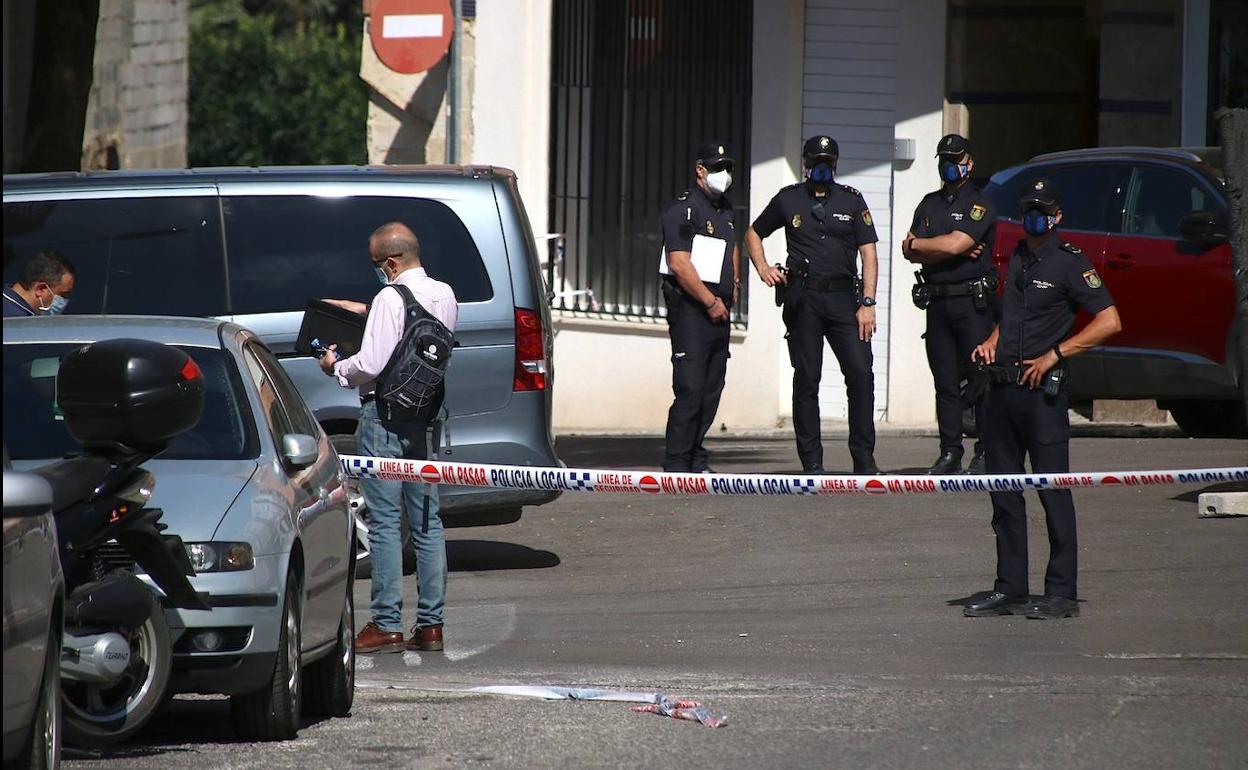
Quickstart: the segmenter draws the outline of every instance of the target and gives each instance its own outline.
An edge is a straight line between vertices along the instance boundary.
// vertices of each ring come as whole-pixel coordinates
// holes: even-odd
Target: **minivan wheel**
[[[359,479],[348,476],[346,484],[349,508],[357,523],[355,551],[356,564],[355,571],[358,578],[371,579],[371,562],[368,535],[368,507],[359,486]],[[400,526],[400,540],[403,545],[403,575],[414,574],[416,567],[416,560],[414,544],[411,540],[407,517],[402,516]],[[357,455],[357,443],[353,434],[334,434],[329,436],[330,443],[339,455]]]
[[[1164,408],[1168,409],[1178,425],[1188,436],[1196,438],[1235,438],[1248,437],[1248,420],[1246,420],[1244,403],[1235,401],[1191,400],[1164,403]]]
[[[270,682],[254,692],[230,697],[231,715],[238,731],[246,737],[263,741],[289,740],[295,738],[301,721],[302,674],[301,665],[301,612],[298,585],[292,572],[287,578],[277,652]]]

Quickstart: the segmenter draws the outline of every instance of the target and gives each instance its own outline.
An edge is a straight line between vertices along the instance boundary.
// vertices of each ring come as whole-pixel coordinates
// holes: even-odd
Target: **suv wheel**
[[[1184,432],[1193,438],[1233,438],[1248,437],[1248,421],[1245,416],[1245,408],[1243,402],[1231,401],[1177,401],[1164,404]]]

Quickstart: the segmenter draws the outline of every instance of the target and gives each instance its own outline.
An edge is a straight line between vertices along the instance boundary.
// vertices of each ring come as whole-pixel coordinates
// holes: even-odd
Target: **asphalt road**
[[[569,494],[507,526],[451,530],[446,652],[361,657],[353,717],[306,725],[297,741],[265,745],[234,742],[224,699],[178,698],[159,715],[137,743],[97,755],[71,754],[69,768],[570,767],[905,767],[909,768],[1248,767],[1248,519],[1198,519],[1192,487],[1136,487],[1075,492],[1080,524],[1082,617],[1060,621],[962,618],[958,604],[992,585],[994,551],[987,496],[695,499]],[[1241,465],[1248,461],[1248,442],[1154,438],[1076,438],[1071,463],[1081,471]],[[547,701],[471,693],[470,688],[493,685],[559,685],[657,691],[698,701],[730,722],[719,729],[632,711],[626,703]],[[652,439],[570,439],[560,441],[560,455],[570,466],[655,467],[662,443]],[[789,470],[797,464],[790,440],[726,439],[714,441],[712,464],[723,471]],[[887,470],[917,469],[935,458],[934,438],[882,437],[876,459]],[[1046,539],[1038,500],[1030,495],[1033,592],[1042,589]],[[368,582],[357,585],[358,624],[367,621]],[[829,462],[847,461],[843,441],[829,442]],[[408,616],[414,609],[414,577],[408,577]]]

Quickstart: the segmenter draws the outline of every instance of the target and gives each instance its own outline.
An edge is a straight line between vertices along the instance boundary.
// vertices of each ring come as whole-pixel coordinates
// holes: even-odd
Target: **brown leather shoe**
[[[443,628],[442,624],[423,627],[413,627],[411,637],[408,641],[406,646],[409,651],[443,651]]]
[[[402,632],[386,632],[377,627],[373,622],[368,622],[357,636],[354,643],[355,652],[361,654],[399,652],[404,649],[404,636]]]

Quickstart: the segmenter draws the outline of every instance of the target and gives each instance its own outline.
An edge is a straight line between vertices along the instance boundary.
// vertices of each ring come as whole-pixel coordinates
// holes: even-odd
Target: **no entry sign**
[[[449,47],[454,21],[449,0],[373,0],[371,8],[370,39],[378,58],[390,69],[400,73],[413,74],[428,70],[444,57]]]

